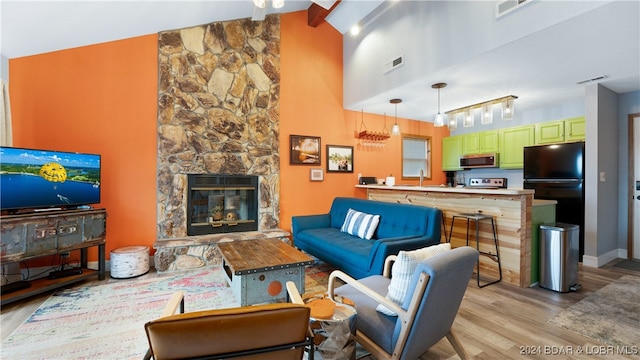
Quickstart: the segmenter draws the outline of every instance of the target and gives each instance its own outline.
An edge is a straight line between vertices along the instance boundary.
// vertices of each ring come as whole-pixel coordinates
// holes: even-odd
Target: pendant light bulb
[[[445,125],[446,121],[446,114],[442,114],[440,110],[440,89],[446,87],[447,83],[437,83],[432,85],[432,89],[433,88],[438,90],[438,112],[434,120],[434,127],[442,127]]]
[[[259,8],[264,9],[266,6],[266,0],[253,0],[254,5]]]
[[[396,135],[396,136],[401,134],[400,128],[397,122],[397,104],[401,103],[402,101],[402,99],[391,99],[390,102],[391,103],[395,105],[395,123],[393,126],[391,131],[392,135]]]
[[[272,7],[275,9],[282,8],[284,5],[284,0],[272,0]]]

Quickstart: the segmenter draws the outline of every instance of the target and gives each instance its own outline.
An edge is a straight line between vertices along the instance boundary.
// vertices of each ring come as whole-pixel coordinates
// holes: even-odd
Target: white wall
[[[1,54],[0,55],[0,79],[2,79],[8,82],[9,81],[8,64],[8,58]]]
[[[587,124],[586,143],[585,206],[585,249],[584,264],[594,266],[600,266],[616,258],[618,251],[618,232],[619,176],[625,176],[619,172],[624,170],[619,168],[618,134],[618,94],[598,84],[586,86],[586,120]],[[605,182],[599,177],[604,173]]]
[[[599,7],[611,1],[535,1],[497,21],[495,17],[495,1],[402,1],[395,4],[365,27],[357,37],[344,36],[344,102],[346,107],[403,85],[414,83],[423,77],[464,62],[475,57]],[[406,64],[385,75],[382,71],[383,64],[399,55],[403,55]]]
[[[636,91],[619,95],[618,108],[618,146],[619,158],[618,166],[621,172],[619,177],[618,212],[618,235],[617,246],[624,254],[627,249],[627,235],[628,203],[629,199],[628,195],[629,183],[628,171],[629,151],[628,120],[628,116],[632,114],[640,114],[640,91]],[[640,142],[640,139],[635,140]]]

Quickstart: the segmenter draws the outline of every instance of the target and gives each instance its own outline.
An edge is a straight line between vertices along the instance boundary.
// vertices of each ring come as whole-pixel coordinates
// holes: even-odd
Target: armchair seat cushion
[[[387,352],[391,353],[395,344],[394,339],[389,334],[393,333],[396,326],[397,317],[393,316],[389,316],[376,311],[377,302],[356,289],[350,285],[344,285],[335,289],[335,294],[346,297],[354,301],[357,305],[357,324],[359,330],[383,348]],[[390,279],[379,274],[358,280],[364,285],[382,296],[386,295]]]

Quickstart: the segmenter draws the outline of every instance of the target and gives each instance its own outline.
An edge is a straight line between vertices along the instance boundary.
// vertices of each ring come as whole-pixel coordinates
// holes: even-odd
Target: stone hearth
[[[273,229],[271,230],[244,232],[191,236],[180,238],[165,239],[159,240],[153,246],[156,251],[154,257],[155,268],[159,273],[191,269],[209,266],[222,265],[222,256],[218,248],[217,244],[221,242],[240,241],[245,240],[256,239],[277,238],[289,243],[289,232],[279,229]]]
[[[158,153],[157,205],[158,239],[186,237],[186,224],[187,174],[259,175],[259,189],[258,230],[278,229],[279,221],[279,94],[280,72],[280,15],[268,15],[264,21],[256,22],[246,19],[221,22],[159,33]]]

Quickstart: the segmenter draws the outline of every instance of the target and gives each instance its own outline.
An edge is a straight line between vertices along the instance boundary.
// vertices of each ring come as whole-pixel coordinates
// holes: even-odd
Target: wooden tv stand
[[[30,287],[0,295],[0,305],[3,305],[96,276],[101,280],[105,279],[105,261],[106,215],[106,209],[90,209],[86,210],[59,210],[10,215],[4,215],[0,217],[1,236],[0,241],[0,260],[3,265],[41,257],[67,253],[80,250],[80,267],[83,273],[74,275],[52,279],[48,277],[30,280]],[[87,269],[87,249],[94,246],[98,246],[98,270]]]

